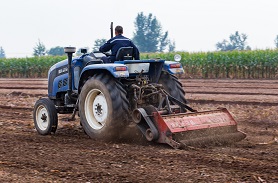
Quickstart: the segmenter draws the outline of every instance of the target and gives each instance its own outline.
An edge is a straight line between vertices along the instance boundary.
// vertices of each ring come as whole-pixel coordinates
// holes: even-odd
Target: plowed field
[[[187,79],[181,80],[186,92],[186,97],[190,102],[192,107],[200,110],[215,109],[219,107],[226,107],[232,114],[238,123],[239,129],[247,133],[247,138],[242,141],[232,145],[201,148],[189,147],[183,150],[176,150],[164,145],[148,143],[136,136],[131,140],[118,141],[107,143],[90,139],[83,131],[79,123],[79,118],[73,122],[68,122],[65,115],[59,117],[59,125],[55,135],[47,136],[40,136],[34,129],[32,114],[32,109],[36,100],[47,95],[47,79],[0,79],[0,182],[222,182],[278,182],[278,80],[213,80]]]

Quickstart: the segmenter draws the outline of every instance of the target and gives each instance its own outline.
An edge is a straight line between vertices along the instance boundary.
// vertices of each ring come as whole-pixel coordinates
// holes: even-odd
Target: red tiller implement
[[[147,107],[137,109],[133,114],[133,119],[137,124],[139,128],[145,136],[147,140],[156,142],[160,143],[164,143],[168,144],[174,148],[181,148],[185,146],[204,146],[214,144],[224,144],[236,142],[242,140],[247,136],[244,133],[237,130],[237,124],[226,108],[210,111],[198,112],[188,107],[192,112],[190,113],[174,113],[165,115],[166,111],[157,111],[157,109],[151,106]]]

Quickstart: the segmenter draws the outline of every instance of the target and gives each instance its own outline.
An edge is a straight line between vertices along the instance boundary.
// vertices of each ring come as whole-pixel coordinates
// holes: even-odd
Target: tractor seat
[[[131,60],[133,60],[133,47],[121,47],[117,52],[116,57],[116,61]]]

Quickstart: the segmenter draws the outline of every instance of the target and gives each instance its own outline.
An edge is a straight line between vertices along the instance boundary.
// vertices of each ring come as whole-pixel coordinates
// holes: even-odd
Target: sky
[[[169,38],[176,42],[176,51],[186,51],[190,52],[209,51],[215,51],[217,42],[228,40],[230,35],[238,31],[248,36],[247,43],[253,49],[271,49],[275,47],[274,40],[278,34],[278,0],[172,0],[168,1],[164,0],[117,0],[115,1],[103,0],[0,0],[0,45],[5,51],[7,57],[31,57],[35,46],[39,40],[45,45],[48,50],[53,47],[59,46],[66,47],[64,46],[87,47],[92,48],[96,39],[110,39],[110,22],[114,22],[114,26],[119,25],[123,26],[124,30],[124,36],[132,38],[135,29],[134,22],[138,13],[142,12],[146,15],[152,13],[159,21],[164,31],[169,31]]]

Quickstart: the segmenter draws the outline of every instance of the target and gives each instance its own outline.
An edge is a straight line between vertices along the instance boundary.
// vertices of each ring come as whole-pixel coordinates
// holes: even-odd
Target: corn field
[[[274,50],[265,50],[243,51],[216,52],[207,52],[191,53],[185,52],[169,53],[165,54],[163,53],[159,53],[141,54],[142,59],[156,58],[160,58],[168,60],[173,60],[175,54],[180,54],[182,57],[181,63],[183,64],[185,71],[184,77],[197,78],[233,78],[250,79],[254,78],[258,79],[263,78],[273,79],[278,78],[278,49]]]
[[[24,78],[34,78],[47,77],[48,71],[51,66],[56,63],[62,60],[66,59],[66,56],[43,56],[45,57],[40,57],[22,58],[18,58],[0,59],[0,77],[19,78],[23,77]]]
[[[222,78],[261,79],[265,78],[272,79],[278,79],[278,49],[275,50],[265,50],[243,51],[217,52],[205,52],[191,53],[187,52],[165,53],[141,53],[141,59],[148,59],[159,58],[167,60],[173,60],[175,54],[180,54],[182,57],[181,63],[184,65],[185,73],[182,77],[189,78]],[[47,77],[48,69],[54,64],[62,60],[66,59],[66,56],[45,56],[43,57],[19,58],[0,59],[0,77],[9,77],[13,78],[22,77],[28,78],[39,77]]]

